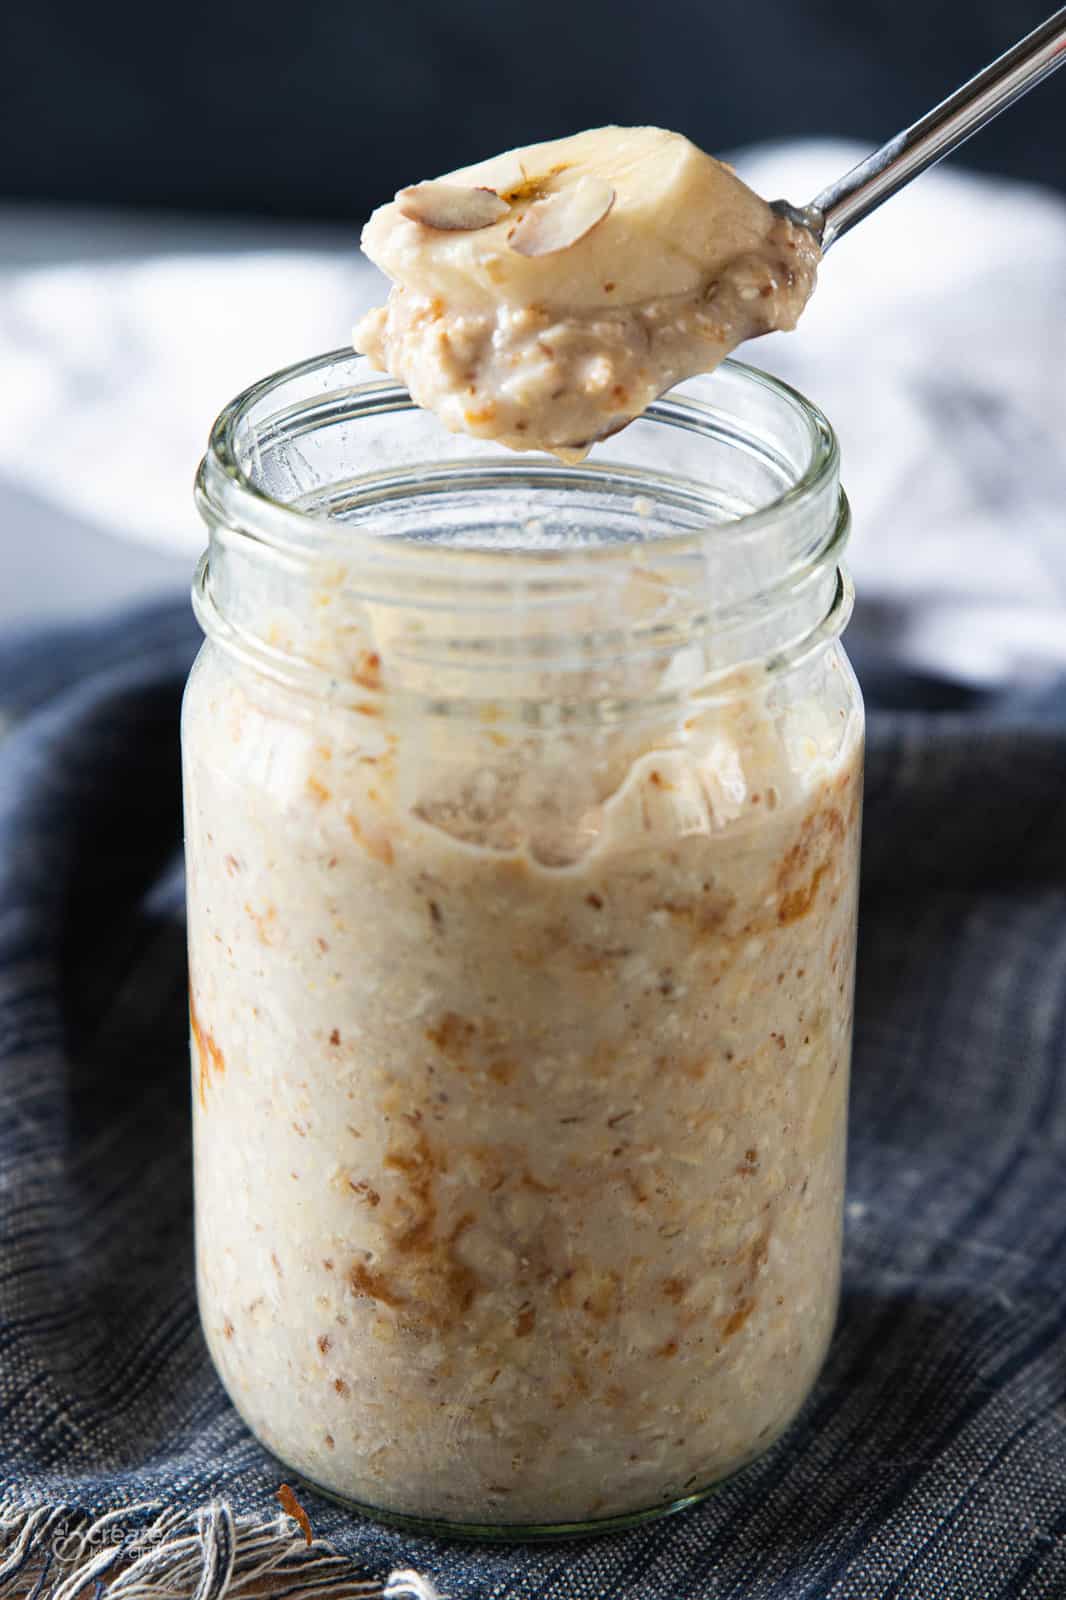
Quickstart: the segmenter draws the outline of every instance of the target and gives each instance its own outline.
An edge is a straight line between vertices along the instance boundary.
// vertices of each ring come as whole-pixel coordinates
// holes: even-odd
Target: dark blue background
[[[667,0],[391,0],[302,0],[298,6],[273,0],[165,0],[153,6],[138,0],[8,0],[0,9],[0,197],[221,210],[285,216],[360,217],[399,185],[498,149],[608,121],[658,123],[681,130],[714,152],[767,138],[836,134],[877,142],[914,118],[1044,18],[1054,0]],[[1062,86],[1043,88],[972,145],[966,158],[981,167],[1066,187]]]

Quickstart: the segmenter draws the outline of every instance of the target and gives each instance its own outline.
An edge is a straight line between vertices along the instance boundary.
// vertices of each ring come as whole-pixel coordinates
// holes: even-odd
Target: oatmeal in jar
[[[837,565],[846,527],[830,434],[798,396],[733,366],[628,429],[598,469],[549,468],[528,491],[537,545],[506,521],[523,494],[495,456],[457,464],[418,413],[338,363],[310,367],[240,401],[219,422],[200,485],[213,542],[196,594],[210,640],[191,677],[184,719],[199,1292],[205,1333],[222,1380],[251,1429],[292,1469],[356,1506],[460,1529],[523,1535],[618,1523],[684,1503],[764,1450],[792,1420],[815,1380],[833,1328],[838,1286],[861,788],[861,703],[837,640],[849,598]],[[366,458],[414,461],[407,474],[351,476],[363,430],[393,430]]]

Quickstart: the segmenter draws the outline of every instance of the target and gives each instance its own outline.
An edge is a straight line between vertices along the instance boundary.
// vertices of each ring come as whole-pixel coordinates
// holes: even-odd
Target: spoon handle
[[[820,235],[823,251],[912,179],[949,154],[1066,61],[1066,7],[1062,8],[910,127],[895,136],[818,195],[803,215]]]

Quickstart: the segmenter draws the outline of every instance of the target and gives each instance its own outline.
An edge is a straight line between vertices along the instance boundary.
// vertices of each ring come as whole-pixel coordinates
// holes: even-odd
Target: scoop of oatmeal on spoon
[[[747,337],[794,327],[813,290],[819,257],[837,239],[925,169],[950,153],[1066,62],[1066,10],[1064,6],[1004,54],[802,207],[763,200],[720,163],[677,134],[653,127],[606,127],[510,152],[403,191],[373,214],[363,234],[363,250],[394,280],[388,303],[365,316],[354,332],[354,347],[407,385],[413,399],[454,430],[579,461],[594,442],[621,429],[675,382],[712,369]]]
[[[406,385],[417,404],[435,413],[449,429],[574,460],[642,413],[657,396],[687,377],[711,370],[740,343],[758,333],[794,327],[814,287],[819,248],[811,230],[778,213],[725,166],[676,133],[652,127],[605,127],[512,151],[405,190],[374,212],[362,235],[363,250],[394,282],[387,303],[369,313],[355,329],[354,347]]]

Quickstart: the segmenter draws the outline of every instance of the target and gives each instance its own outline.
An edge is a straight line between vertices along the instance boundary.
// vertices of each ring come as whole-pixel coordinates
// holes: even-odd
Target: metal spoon
[[[903,186],[949,154],[1066,61],[1066,10],[1065,6],[911,126],[889,140],[804,207],[795,207],[783,200],[772,202],[772,209],[789,220],[810,229],[824,251]]]

